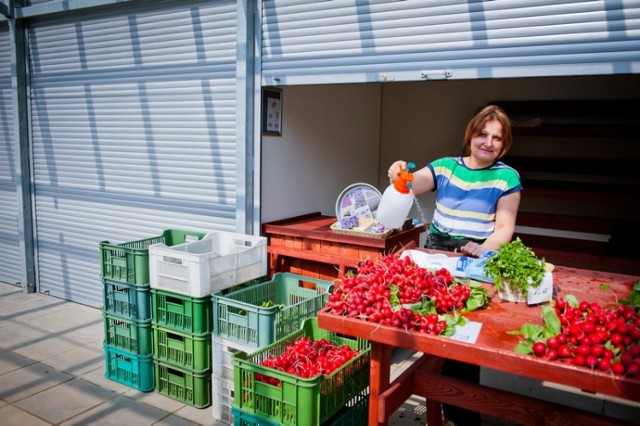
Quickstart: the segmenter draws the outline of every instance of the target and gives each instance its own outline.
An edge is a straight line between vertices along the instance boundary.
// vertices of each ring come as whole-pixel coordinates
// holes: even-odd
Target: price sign
[[[468,343],[476,344],[474,343],[476,342],[482,327],[482,323],[470,321],[467,321],[465,325],[461,326],[456,326],[454,333],[450,338],[456,340]]]
[[[527,295],[527,303],[530,305],[542,303],[546,302],[551,300],[553,295],[553,277],[552,272],[546,272],[541,283],[537,288],[530,288]]]

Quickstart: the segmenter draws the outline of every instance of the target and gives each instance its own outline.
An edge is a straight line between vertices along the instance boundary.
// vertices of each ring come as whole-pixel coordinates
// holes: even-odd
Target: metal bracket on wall
[[[430,70],[428,71],[421,71],[420,75],[422,79],[431,80],[438,80],[447,79],[451,77],[452,75],[452,71],[450,70]]]

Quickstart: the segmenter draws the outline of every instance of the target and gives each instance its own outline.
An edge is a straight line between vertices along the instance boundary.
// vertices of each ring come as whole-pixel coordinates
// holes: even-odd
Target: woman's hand
[[[460,251],[465,255],[473,257],[480,257],[486,250],[479,244],[471,241],[466,244],[460,248]]]
[[[407,163],[405,161],[399,160],[392,163],[392,164],[389,168],[388,172],[388,176],[390,180],[390,183],[393,183],[398,179],[399,173],[407,167]]]

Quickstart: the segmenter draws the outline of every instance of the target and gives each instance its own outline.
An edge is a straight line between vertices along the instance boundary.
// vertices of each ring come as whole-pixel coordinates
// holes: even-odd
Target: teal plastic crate
[[[210,296],[199,298],[192,297],[168,291],[151,288],[151,292],[152,298],[153,324],[181,332],[200,336],[210,334],[213,326],[212,321],[212,305]]]
[[[108,280],[103,280],[103,311],[104,313],[138,321],[152,320],[151,301],[150,285],[137,285]]]
[[[153,244],[164,244],[168,246],[172,246],[184,243],[191,240],[200,240],[207,234],[198,232],[170,229],[164,231],[162,235],[152,237],[144,239],[118,244],[112,244],[108,241],[103,241],[99,243],[100,247],[101,263],[101,278],[138,285],[144,285],[149,284],[150,280],[149,275],[149,254],[148,247]]]
[[[279,426],[279,423],[276,423],[265,420],[237,408],[233,407],[231,410],[231,414],[233,419],[233,426]]]
[[[136,321],[112,315],[103,314],[104,320],[104,341],[107,345],[141,356],[153,354],[152,331],[152,327],[151,320],[143,321]]]
[[[298,425],[303,426],[321,425],[342,409],[346,404],[369,386],[369,361],[370,345],[366,340],[343,337],[317,327],[317,318],[308,318],[300,330],[268,346],[250,354],[240,352],[234,355],[234,396],[233,407],[266,421],[284,425]],[[315,341],[323,338],[331,340],[340,345],[346,344],[353,349],[359,349],[359,354],[327,376],[322,375],[307,379],[261,365],[266,358],[279,355],[285,352],[286,347],[303,335]],[[256,379],[257,374],[265,375],[279,380],[279,387]]]
[[[213,305],[213,334],[236,342],[246,347],[262,348],[298,330],[306,319],[314,316],[327,303],[332,282],[290,273],[278,273],[273,276],[272,280],[227,293],[217,292],[211,296]]]
[[[190,370],[199,373],[207,371],[211,369],[212,350],[211,351],[212,341],[209,334],[201,336],[196,336],[153,325],[154,356],[156,360],[161,361],[168,365]]]
[[[139,390],[145,392],[154,390],[154,368],[152,355],[139,356],[105,344],[103,346],[105,353],[105,377],[109,379]]]
[[[211,375],[209,371],[201,373],[197,373],[167,365],[154,359],[155,377],[155,388],[156,392],[191,406],[198,408],[204,408],[211,405]]]

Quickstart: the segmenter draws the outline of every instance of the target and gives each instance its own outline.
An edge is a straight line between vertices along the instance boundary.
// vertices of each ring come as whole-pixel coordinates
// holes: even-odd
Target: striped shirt
[[[495,218],[498,201],[502,196],[523,190],[519,175],[516,170],[499,161],[487,168],[481,169],[470,169],[464,163],[461,157],[448,157],[435,160],[428,165],[434,179],[436,195],[436,204],[431,226],[432,232],[453,238],[470,238],[483,241],[493,233],[495,226]]]

